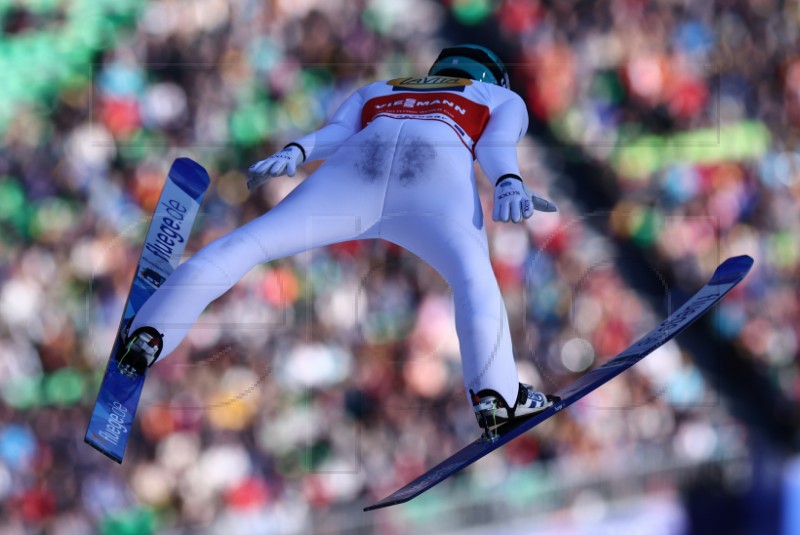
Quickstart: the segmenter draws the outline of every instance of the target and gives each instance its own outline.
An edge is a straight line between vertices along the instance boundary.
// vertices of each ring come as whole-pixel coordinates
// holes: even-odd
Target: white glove
[[[502,180],[496,185],[493,212],[493,220],[506,222],[511,221],[517,223],[524,219],[530,218],[535,210],[546,212],[553,212],[557,211],[556,205],[550,201],[538,196],[528,189],[520,178],[512,175]]]
[[[294,176],[298,166],[303,161],[304,157],[302,150],[297,145],[289,145],[279,152],[251,166],[248,171],[248,179],[247,186],[250,191],[266,182],[270,178],[283,175]]]

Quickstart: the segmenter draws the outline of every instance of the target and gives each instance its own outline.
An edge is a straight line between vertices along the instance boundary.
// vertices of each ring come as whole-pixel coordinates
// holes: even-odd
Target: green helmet
[[[508,74],[504,64],[500,58],[489,49],[482,46],[470,44],[465,44],[443,49],[431,68],[428,74],[432,75],[449,76],[470,79],[494,84],[508,88],[509,84]]]

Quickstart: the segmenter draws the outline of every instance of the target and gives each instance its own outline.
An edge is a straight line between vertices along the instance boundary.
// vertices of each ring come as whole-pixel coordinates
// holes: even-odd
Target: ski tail
[[[160,196],[146,236],[112,349],[84,439],[88,444],[118,463],[122,462],[128,439],[145,379],[145,374],[132,377],[119,372],[116,357],[121,346],[125,328],[144,303],[161,285],[179,264],[204,195],[210,183],[210,178],[202,166],[188,158],[179,158],[174,161]]]
[[[727,259],[715,271],[709,282],[666,319],[628,348],[604,364],[590,371],[571,384],[555,393],[561,400],[550,408],[528,419],[510,423],[500,428],[498,437],[493,442],[479,438],[399,490],[363,510],[368,511],[404,503],[419,495],[562,410],[614,378],[669,341],[710,310],[747,275],[753,264],[753,259],[747,255]]]

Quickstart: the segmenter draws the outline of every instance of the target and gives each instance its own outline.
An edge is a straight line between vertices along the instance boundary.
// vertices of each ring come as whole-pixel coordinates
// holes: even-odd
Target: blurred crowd
[[[512,87],[526,99],[530,113],[611,170],[623,194],[610,216],[580,213],[556,173],[541,163],[546,149],[527,137],[519,148],[523,174],[530,187],[559,204],[559,214],[539,214],[520,226],[487,222],[493,262],[509,313],[520,378],[552,392],[621,351],[666,315],[632,290],[616,269],[614,236],[629,239],[674,268],[689,291],[701,286],[721,259],[737,254],[754,255],[757,268],[721,306],[715,329],[750,358],[793,400],[800,396],[796,359],[800,308],[793,281],[799,266],[797,180],[800,157],[793,144],[800,119],[800,68],[797,51],[800,11],[775,0],[688,2],[507,0],[494,2],[411,0],[223,0],[98,2],[39,0],[26,5],[0,0],[0,64],[5,67],[0,99],[0,478],[0,533],[288,533],[310,533],[328,510],[358,511],[365,502],[381,498],[475,437],[478,430],[463,389],[450,293],[444,281],[418,258],[384,241],[347,242],[259,266],[210,308],[179,349],[150,373],[125,460],[119,467],[81,442],[152,210],[172,159],[187,155],[207,167],[213,182],[188,249],[192,251],[271,208],[315,168],[313,164],[248,194],[243,170],[298,135],[319,126],[351,91],[367,81],[426,72],[453,25],[497,24],[497,48],[511,52]],[[673,342],[532,434],[500,450],[506,465],[521,468],[541,460],[582,458],[586,467],[618,462],[651,444],[661,445],[674,458],[700,462],[745,443],[746,430],[732,422],[681,344]],[[409,521],[411,507],[385,514],[381,533]],[[484,211],[492,210],[490,181],[478,173]]]
[[[795,3],[765,0],[710,2],[644,2],[622,0],[602,3],[565,2],[575,9],[547,10],[535,2],[506,2],[499,16],[518,42],[530,77],[525,90],[532,113],[548,123],[561,139],[580,146],[597,161],[613,169],[621,194],[610,220],[611,229],[670,262],[689,286],[697,285],[722,258],[747,253],[756,259],[756,268],[743,287],[722,304],[718,332],[752,358],[790,400],[800,398],[797,351],[800,304],[795,282],[800,264],[800,247],[794,236],[799,225],[797,136],[798,120],[798,37],[800,10]]]

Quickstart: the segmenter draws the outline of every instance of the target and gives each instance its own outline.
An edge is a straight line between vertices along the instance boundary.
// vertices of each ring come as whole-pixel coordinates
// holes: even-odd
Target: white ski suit
[[[175,349],[208,304],[228,290],[255,265],[328,244],[355,239],[379,238],[393,242],[419,256],[441,274],[451,287],[455,306],[456,326],[462,357],[464,381],[467,390],[494,389],[513,406],[519,388],[505,307],[490,262],[482,211],[475,181],[473,162],[475,158],[493,184],[506,174],[520,175],[515,148],[528,126],[526,105],[517,94],[500,86],[464,79],[435,76],[378,81],[360,88],[343,103],[326,126],[293,142],[301,147],[308,161],[327,160],[272,210],[203,248],[178,268],[140,310],[128,332],[148,324],[164,334],[162,358]]]

